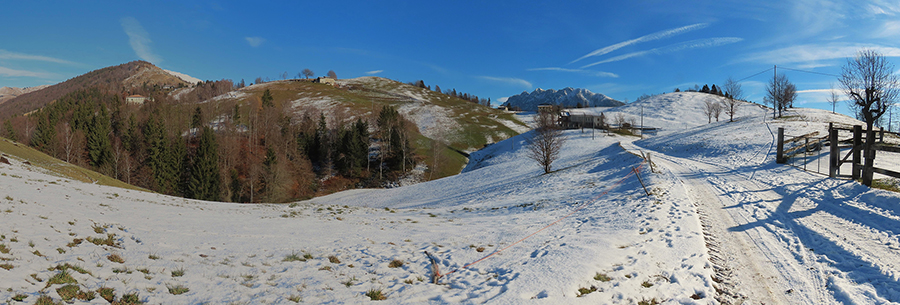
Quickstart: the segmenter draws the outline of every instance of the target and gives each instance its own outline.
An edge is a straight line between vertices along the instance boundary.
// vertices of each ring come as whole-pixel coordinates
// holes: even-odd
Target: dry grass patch
[[[393,259],[388,265],[389,268],[398,268],[403,266],[404,264],[404,262],[400,260],[396,259]]]
[[[61,287],[56,290],[59,295],[66,303],[71,303],[72,299],[77,299],[83,301],[91,301],[96,297],[96,293],[93,291],[83,291],[78,285],[71,284]]]
[[[9,254],[10,250],[10,249],[7,245],[3,244],[0,244],[0,253],[5,254]]]
[[[4,264],[0,264],[0,269],[10,270],[14,268],[13,264],[5,263]]]
[[[170,294],[177,295],[178,295],[189,292],[189,288],[186,287],[180,284],[176,285],[166,285],[167,288]]]
[[[121,264],[125,262],[125,261],[122,257],[117,254],[111,254],[107,256],[107,258],[108,260],[114,262],[119,263]]]
[[[374,301],[379,300],[386,300],[387,298],[382,292],[380,289],[370,289],[364,294],[367,296],[372,300]]]

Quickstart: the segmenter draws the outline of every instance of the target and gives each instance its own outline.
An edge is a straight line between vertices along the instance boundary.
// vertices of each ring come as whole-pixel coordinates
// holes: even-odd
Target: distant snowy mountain
[[[539,88],[530,93],[524,91],[520,94],[509,97],[503,105],[511,107],[518,107],[526,111],[536,111],[538,106],[542,104],[547,104],[560,105],[568,107],[574,107],[580,104],[589,107],[612,107],[624,105],[625,104],[602,94],[594,93],[585,89],[568,87],[560,90],[544,90]]]

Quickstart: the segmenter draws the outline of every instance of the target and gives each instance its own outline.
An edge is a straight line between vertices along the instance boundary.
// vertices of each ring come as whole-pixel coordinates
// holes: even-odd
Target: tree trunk
[[[864,148],[864,153],[865,163],[863,169],[863,184],[867,186],[871,186],[873,181],[873,171],[875,155],[875,151],[874,147],[875,143],[875,133],[873,129],[872,124],[868,124],[868,129],[866,133],[866,143],[863,148]]]

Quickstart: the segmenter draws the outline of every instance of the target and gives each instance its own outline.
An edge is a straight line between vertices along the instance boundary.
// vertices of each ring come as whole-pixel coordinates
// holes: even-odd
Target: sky
[[[0,86],[25,87],[58,83],[93,70],[142,59],[161,67],[205,80],[229,79],[251,83],[258,77],[280,80],[285,72],[291,78],[307,67],[320,76],[333,69],[339,78],[375,76],[408,82],[424,79],[425,83],[489,98],[496,104],[513,95],[538,89],[584,88],[623,101],[633,101],[643,94],[657,94],[709,84],[721,85],[729,77],[740,80],[747,100],[761,102],[774,65],[801,91],[794,106],[829,109],[830,86],[840,89],[836,78],[848,59],[864,48],[875,49],[897,66],[900,60],[900,1],[869,0],[865,1],[686,1],[640,0],[636,1],[418,1],[275,1],[264,3],[220,1],[16,1],[5,3],[0,36]],[[847,112],[842,102],[837,111]]]

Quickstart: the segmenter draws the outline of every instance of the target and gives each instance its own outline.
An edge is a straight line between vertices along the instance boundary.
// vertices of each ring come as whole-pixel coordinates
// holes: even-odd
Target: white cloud
[[[267,40],[261,37],[245,37],[245,39],[250,46],[253,47],[257,47],[259,46]]]
[[[378,74],[383,72],[383,70],[375,70],[366,72],[364,73],[370,75]]]
[[[501,77],[482,76],[478,76],[478,78],[485,80],[502,83],[509,85],[518,86],[524,87],[529,89],[532,88],[532,84],[525,80],[517,78]]]
[[[662,31],[643,36],[638,38],[618,43],[596,50],[570,62],[569,64],[577,62],[588,57],[605,55],[606,54],[626,46],[638,43],[651,41],[666,38],[675,35],[707,27],[709,23],[700,23],[686,26]]]
[[[566,72],[579,73],[587,75],[595,76],[600,77],[608,77],[617,78],[620,76],[611,72],[595,71],[579,69],[571,69],[556,67],[547,67],[545,68],[537,68],[527,69],[527,71],[555,71]]]
[[[28,77],[47,78],[53,76],[46,73],[35,72],[22,70],[17,70],[4,67],[0,67],[0,75],[14,77]]]
[[[743,40],[742,38],[732,37],[717,37],[715,38],[710,38],[693,40],[658,48],[642,51],[634,52],[617,56],[604,60],[590,64],[581,67],[582,69],[605,63],[620,61],[625,59],[653,54],[658,55],[675,52],[692,49],[714,47],[739,42]]]
[[[894,20],[890,20],[883,23],[881,27],[875,35],[875,37],[881,37],[879,38],[889,37],[900,36],[900,21]]]
[[[125,17],[120,20],[123,29],[128,36],[130,45],[135,52],[137,56],[146,61],[157,64],[163,61],[157,54],[153,53],[150,47],[151,41],[148,33],[134,17]]]
[[[50,57],[11,52],[6,50],[0,49],[0,59],[26,60],[42,61],[49,62],[64,64],[78,64],[73,62],[61,59]]]
[[[881,45],[852,43],[846,44],[832,43],[830,44],[815,44],[797,45],[780,49],[757,53],[746,56],[742,61],[759,62],[769,64],[804,63],[814,63],[819,61],[850,58],[855,56],[861,49],[870,49],[889,57],[900,57],[900,48],[879,46]]]

